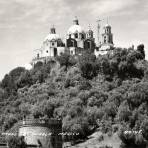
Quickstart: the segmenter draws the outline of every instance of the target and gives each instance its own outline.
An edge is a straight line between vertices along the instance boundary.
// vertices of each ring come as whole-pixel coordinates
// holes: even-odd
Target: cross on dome
[[[74,26],[75,25],[79,25],[79,22],[77,17],[76,15],[73,21]]]

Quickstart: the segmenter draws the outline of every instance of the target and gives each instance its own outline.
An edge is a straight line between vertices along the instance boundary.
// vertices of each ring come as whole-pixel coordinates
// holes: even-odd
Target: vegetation
[[[13,148],[27,148],[26,144],[24,140],[24,137],[18,137],[12,136],[7,138],[8,146],[8,147]]]
[[[19,67],[13,70],[5,76],[0,85],[0,126],[5,130],[10,129],[14,124],[25,116],[28,118],[61,118],[63,122],[63,132],[70,132],[76,134],[69,136],[65,136],[65,140],[85,139],[89,134],[93,133],[96,128],[98,128],[104,133],[109,133],[110,136],[114,132],[118,131],[119,128],[123,126],[125,131],[128,130],[133,130],[138,131],[142,129],[142,135],[138,137],[133,136],[131,139],[127,138],[123,131],[119,134],[124,146],[132,140],[134,146],[140,144],[144,144],[145,140],[148,140],[148,71],[148,63],[145,59],[144,45],[138,45],[137,50],[129,49],[124,49],[118,48],[114,49],[113,53],[109,53],[105,55],[99,56],[97,58],[89,53],[84,53],[77,58],[68,55],[67,53],[57,57],[58,64],[52,61],[45,64],[39,62],[29,71]]]

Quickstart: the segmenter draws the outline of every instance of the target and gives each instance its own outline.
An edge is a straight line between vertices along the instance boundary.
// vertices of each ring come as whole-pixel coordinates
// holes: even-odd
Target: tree
[[[37,119],[41,117],[43,117],[43,113],[40,107],[36,105],[32,108],[32,113],[33,117]]]
[[[125,122],[129,121],[131,114],[131,110],[130,112],[128,104],[125,100],[119,107],[117,115],[117,117],[119,121],[125,121]]]
[[[26,71],[24,67],[18,67],[16,68],[11,71],[10,72],[9,74],[13,81],[16,82],[22,73]]]
[[[87,53],[83,53],[85,54],[81,54],[83,55],[79,57],[79,68],[81,72],[82,77],[87,78],[85,79],[90,79],[90,80],[96,76],[97,76],[97,69],[95,61],[95,59],[94,55],[91,55]]]
[[[34,65],[34,69],[39,69],[43,66],[43,62],[40,61],[38,62]]]
[[[122,127],[118,134],[120,139],[121,139],[122,142],[120,146],[122,148],[129,148],[127,147],[132,148],[146,148],[146,142],[144,138],[141,134],[142,133],[139,133],[135,134],[132,130],[125,127],[124,128]]]
[[[48,117],[49,118],[53,117],[54,109],[54,105],[49,101],[45,101],[43,102],[42,102],[41,106],[43,114],[43,115]]]
[[[7,139],[9,148],[19,148],[19,144],[18,146],[19,142],[19,138],[17,137],[13,137],[15,136],[11,137],[10,137]]]
[[[20,88],[27,86],[30,86],[32,83],[32,79],[31,75],[29,71],[24,71],[26,72],[22,73],[17,81],[17,86]]]
[[[67,68],[70,66],[72,66],[76,64],[76,59],[73,59],[75,58],[68,53],[65,53],[61,54],[61,55],[57,57],[57,61],[59,62],[61,66],[65,66],[66,68],[66,72],[67,70]]]
[[[142,122],[141,127],[142,133],[145,139],[148,140],[148,118],[146,119]]]
[[[27,144],[25,143],[24,138],[23,136],[19,137],[15,136],[11,136],[7,138],[8,146],[10,148],[27,148]]]
[[[142,59],[145,59],[145,55],[144,44],[141,44],[137,46],[137,51],[139,51],[141,53],[142,57]]]

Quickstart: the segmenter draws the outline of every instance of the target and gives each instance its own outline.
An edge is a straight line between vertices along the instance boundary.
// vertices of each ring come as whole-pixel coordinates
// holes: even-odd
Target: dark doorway
[[[54,48],[54,57],[57,56],[57,48]]]

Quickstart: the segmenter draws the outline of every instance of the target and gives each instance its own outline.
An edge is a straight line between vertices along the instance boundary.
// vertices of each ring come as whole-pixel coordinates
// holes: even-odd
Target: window
[[[82,34],[82,39],[84,39],[84,34]]]
[[[75,36],[75,38],[78,38],[78,33],[76,33]]]
[[[37,58],[39,58],[39,52],[37,55]]]
[[[104,36],[104,43],[106,43],[106,36]]]
[[[106,30],[105,28],[106,32],[105,33],[107,34],[107,27]]]
[[[91,47],[91,43],[90,42],[86,43],[88,44],[88,49],[92,48]]]
[[[45,52],[48,53],[48,50]]]
[[[52,46],[54,46],[54,42],[52,42]]]
[[[72,56],[73,55],[73,51],[71,51]]]
[[[73,45],[75,45],[73,40],[72,43],[72,47],[76,47]]]

